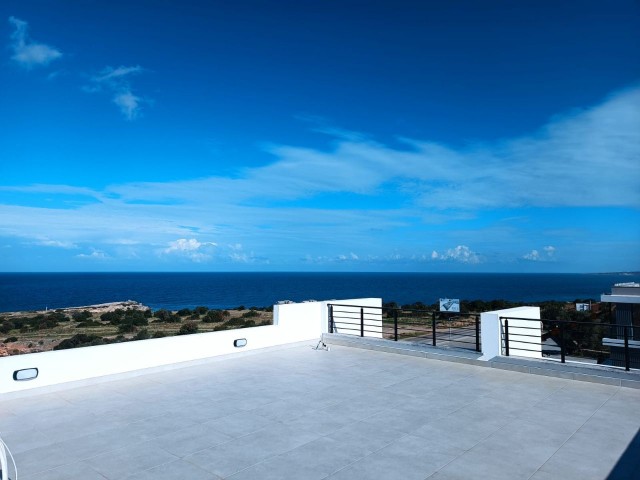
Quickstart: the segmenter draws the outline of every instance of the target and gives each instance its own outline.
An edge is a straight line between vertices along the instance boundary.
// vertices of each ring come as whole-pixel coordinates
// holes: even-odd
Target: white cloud
[[[106,83],[115,87],[121,85],[123,78],[129,75],[143,73],[143,68],[137,64],[136,66],[130,67],[120,66],[116,68],[108,67],[104,69],[97,75],[93,77],[93,80],[99,84]]]
[[[114,103],[117,105],[128,120],[132,120],[137,117],[139,111],[141,99],[133,94],[129,91],[117,94],[113,99]]]
[[[77,258],[88,259],[104,260],[110,257],[105,252],[98,250],[94,250],[89,254],[80,254],[76,255]]]
[[[107,91],[112,95],[112,100],[118,107],[127,120],[132,120],[138,117],[140,114],[142,103],[146,101],[141,97],[134,94],[131,86],[130,77],[142,73],[144,70],[141,66],[137,65],[132,67],[120,66],[115,68],[108,66],[99,73],[91,78],[91,84],[83,88],[87,93],[93,93]]]
[[[28,23],[24,21],[12,16],[9,21],[15,29],[11,36],[11,42],[10,47],[13,51],[12,60],[19,64],[25,68],[30,69],[37,66],[46,66],[51,62],[61,57],[62,53],[57,49],[42,43],[38,43],[29,38],[28,33]]]
[[[547,261],[554,260],[556,251],[555,247],[549,245],[542,248],[542,254],[538,249],[534,249],[522,256],[523,259],[531,261]]]
[[[432,260],[452,261],[469,264],[478,264],[482,262],[482,258],[478,254],[474,252],[467,246],[463,245],[459,245],[452,249],[449,249],[444,252],[440,253],[434,250],[431,255]]]
[[[341,139],[330,151],[288,146],[273,146],[268,150],[277,158],[270,165],[246,169],[236,178],[216,177],[167,184],[139,183],[113,187],[112,190],[128,200],[189,201],[204,203],[216,196],[226,197],[229,202],[260,199],[294,200],[321,194],[347,192],[365,195],[381,195],[388,188],[428,216],[444,212],[454,215],[486,209],[529,207],[586,207],[601,206],[640,207],[640,144],[637,133],[640,128],[640,87],[618,93],[596,107],[554,119],[539,131],[527,136],[495,143],[455,149],[434,142],[402,139],[408,148],[394,149],[365,138]],[[288,188],[264,188],[265,185],[279,185],[285,180]]]
[[[37,241],[37,245],[47,246],[66,249],[74,249],[79,247],[75,243],[68,241],[53,240],[47,237],[44,237]]]
[[[527,137],[464,149],[454,149],[428,142],[405,141],[410,148],[394,149],[360,136],[342,134],[330,151],[277,145],[269,150],[276,156],[271,164],[242,171],[233,177],[216,177],[164,183],[132,183],[110,186],[100,191],[57,185],[42,185],[0,188],[31,195],[33,199],[57,193],[84,195],[92,200],[81,205],[56,209],[4,204],[0,210],[0,235],[39,241],[43,231],[62,243],[102,245],[127,239],[139,246],[140,254],[181,256],[203,262],[214,257],[221,260],[244,261],[243,243],[263,258],[300,258],[310,252],[309,262],[339,264],[337,253],[357,251],[361,263],[377,254],[380,262],[423,261],[421,244],[417,239],[434,214],[440,224],[454,223],[456,230],[444,229],[444,244],[431,253],[431,259],[469,264],[493,261],[495,253],[532,238],[531,232],[515,227],[474,240],[477,230],[462,224],[475,218],[478,210],[516,207],[609,206],[636,207],[640,205],[640,147],[636,129],[640,87],[616,94],[599,106],[553,120],[548,126]],[[294,201],[318,194],[351,192],[386,200],[393,198],[395,207],[356,209],[331,201],[306,202],[304,207]],[[525,258],[554,259],[558,254],[552,245],[559,235],[541,232],[535,250],[510,255],[509,262]],[[101,72],[100,88],[141,71],[141,67],[119,67]],[[398,232],[398,244],[377,247],[378,232]],[[200,238],[216,238],[224,247],[203,246],[192,237],[195,231]],[[396,247],[402,254],[393,259],[386,253]],[[471,242],[484,253],[480,255],[465,247]],[[354,259],[344,253],[344,261]],[[30,205],[46,204],[31,200]]]
[[[181,238],[177,240],[169,242],[169,246],[161,252],[165,254],[183,256],[190,259],[195,262],[201,262],[209,260],[212,258],[211,254],[206,252],[211,250],[212,246],[216,248],[217,244],[213,242],[200,242],[196,239],[192,238],[191,239]]]

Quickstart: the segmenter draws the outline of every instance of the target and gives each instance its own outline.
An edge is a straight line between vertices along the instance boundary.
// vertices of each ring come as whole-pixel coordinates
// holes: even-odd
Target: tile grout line
[[[575,434],[579,432],[590,419],[607,403],[614,397],[616,396],[622,387],[616,387],[616,393],[608,398],[599,406],[594,411],[572,434],[559,446],[553,454],[549,456],[547,460],[541,465],[540,465],[532,475],[527,478],[529,480],[548,463],[550,459],[554,457],[564,446],[568,442],[573,438]]]

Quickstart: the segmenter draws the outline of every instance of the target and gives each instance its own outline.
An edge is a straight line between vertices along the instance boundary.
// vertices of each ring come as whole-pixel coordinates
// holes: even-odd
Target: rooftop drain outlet
[[[24,381],[36,379],[38,375],[38,368],[29,368],[27,369],[23,369],[14,371],[13,376],[14,381]]]
[[[247,341],[246,338],[241,338],[243,339],[238,339],[234,340],[234,347],[239,347],[237,348],[243,347],[247,345]]]

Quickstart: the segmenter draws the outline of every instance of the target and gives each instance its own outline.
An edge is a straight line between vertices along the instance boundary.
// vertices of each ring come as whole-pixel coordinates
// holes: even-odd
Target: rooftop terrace
[[[0,433],[15,455],[21,480],[188,479],[393,479],[599,479],[640,478],[640,389],[586,382],[336,345],[330,351],[314,350],[315,342],[307,341],[225,357],[214,358],[163,371],[143,371],[110,380],[46,392],[39,390],[7,395],[0,399]]]

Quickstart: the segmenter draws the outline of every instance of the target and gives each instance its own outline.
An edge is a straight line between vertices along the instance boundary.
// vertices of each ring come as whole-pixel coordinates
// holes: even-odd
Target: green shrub
[[[123,315],[116,310],[111,312],[106,312],[100,315],[100,319],[103,321],[108,322],[113,325],[117,325],[121,323]]]
[[[131,309],[128,309],[125,313],[122,322],[125,323],[130,323],[137,326],[141,326],[148,325],[148,319],[145,315],[143,311]]]
[[[135,331],[136,331],[136,326],[132,323],[123,323],[118,326],[118,333],[131,333]]]
[[[10,343],[18,341],[18,338],[16,337],[9,337],[4,340],[4,343]]]
[[[253,309],[250,310],[242,314],[242,317],[245,318],[249,318],[258,317],[260,316],[259,312]]]
[[[167,336],[165,332],[161,331],[155,331],[153,334],[152,338],[162,338]]]
[[[199,315],[205,315],[209,309],[208,308],[208,307],[203,306],[199,306],[194,309],[194,313],[198,314]]]
[[[0,333],[8,334],[6,333],[8,333],[15,328],[15,325],[11,322],[7,320],[4,320],[0,326]]]
[[[147,329],[146,328],[141,330],[133,337],[133,340],[145,340],[150,338],[151,337]]]
[[[154,313],[154,317],[156,317],[158,322],[173,323],[177,323],[181,322],[181,318],[177,315],[172,314],[171,312],[165,309],[161,309]]]
[[[224,316],[222,311],[218,310],[209,310],[209,312],[203,317],[202,321],[205,323],[219,323],[223,321],[224,321]]]
[[[70,321],[70,318],[66,315],[60,311],[56,311],[47,315],[47,320],[52,323],[55,322],[57,326],[57,322],[65,322]]]
[[[55,350],[60,350],[80,347],[101,344],[105,343],[101,337],[94,335],[89,335],[82,333],[74,335],[73,337],[64,340],[58,345],[53,348]]]
[[[86,310],[82,311],[74,311],[72,314],[72,318],[74,321],[81,322],[88,320],[92,318],[92,316],[90,312]]]
[[[182,308],[184,309],[180,309],[177,313],[178,316],[183,317],[189,316],[192,314],[191,310],[187,308]]]
[[[186,323],[182,325],[178,333],[178,335],[182,335],[193,334],[198,332],[198,325],[194,322],[186,322]]]

